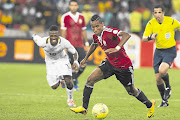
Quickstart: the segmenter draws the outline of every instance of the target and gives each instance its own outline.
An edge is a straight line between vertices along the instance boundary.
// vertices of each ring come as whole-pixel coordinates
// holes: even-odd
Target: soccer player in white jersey
[[[49,85],[52,89],[56,89],[59,85],[62,80],[64,80],[67,88],[66,87],[68,99],[67,102],[69,106],[75,106],[73,99],[73,90],[72,73],[72,69],[78,72],[79,68],[78,58],[78,54],[75,48],[71,45],[69,41],[59,35],[59,30],[57,26],[53,25],[50,28],[48,37],[43,37],[43,38],[39,36],[34,34],[33,37],[33,39],[38,46],[43,48],[45,54],[45,58],[47,75],[47,81]],[[70,64],[68,56],[64,50],[65,49],[72,54],[73,54],[74,60],[74,62],[72,66]]]

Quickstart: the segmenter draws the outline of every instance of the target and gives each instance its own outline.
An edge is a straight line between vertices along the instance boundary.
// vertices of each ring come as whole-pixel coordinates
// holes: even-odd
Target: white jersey
[[[73,54],[75,54],[76,50],[75,49],[70,43],[69,41],[64,38],[60,36],[59,37],[58,44],[56,46],[52,46],[50,43],[50,38],[48,37],[43,37],[43,38],[37,35],[35,35],[34,34],[33,39],[38,46],[43,48],[45,55],[45,60],[46,62],[51,61],[62,59],[67,59],[68,57],[67,53],[63,50],[66,49],[67,49],[67,51]]]

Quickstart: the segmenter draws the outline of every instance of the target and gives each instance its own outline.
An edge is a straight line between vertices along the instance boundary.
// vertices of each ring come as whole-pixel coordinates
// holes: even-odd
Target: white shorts
[[[72,76],[72,70],[71,65],[68,59],[65,60],[65,59],[61,60],[51,61],[46,62],[47,79],[47,81],[50,87],[51,86],[52,86],[59,82],[64,75],[68,75]]]

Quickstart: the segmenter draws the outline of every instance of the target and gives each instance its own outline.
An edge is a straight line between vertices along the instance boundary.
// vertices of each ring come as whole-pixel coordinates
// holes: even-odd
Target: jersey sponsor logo
[[[118,30],[113,30],[113,34],[118,34]]]
[[[79,24],[82,24],[82,19],[79,19]]]
[[[165,36],[166,39],[169,39],[171,37],[171,33],[166,33]]]

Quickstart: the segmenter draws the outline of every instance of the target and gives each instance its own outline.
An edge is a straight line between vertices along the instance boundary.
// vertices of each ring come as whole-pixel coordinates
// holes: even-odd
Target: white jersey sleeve
[[[63,40],[65,48],[68,49],[66,50],[72,54],[75,54],[77,51],[76,50],[70,42],[64,38],[61,37],[62,41]]]
[[[60,23],[61,21],[61,28],[62,30],[66,30],[67,28],[65,24],[65,16],[68,14],[66,13],[62,15],[61,19]]]
[[[45,47],[46,45],[46,38],[44,36],[43,38],[37,35],[33,35],[33,39],[36,44],[40,47]]]

